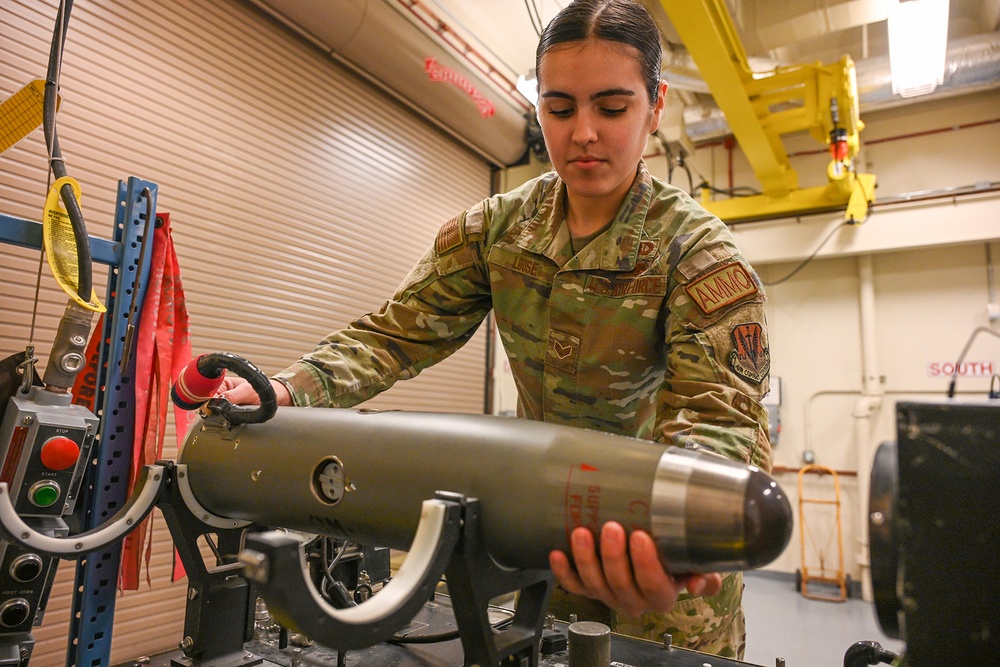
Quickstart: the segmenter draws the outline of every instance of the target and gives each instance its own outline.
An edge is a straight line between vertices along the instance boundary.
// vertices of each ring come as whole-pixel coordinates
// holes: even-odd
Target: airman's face
[[[642,75],[638,51],[633,46],[602,40],[590,40],[557,45],[545,53],[540,59],[538,117],[552,165],[565,183],[571,199],[595,200],[605,204],[622,201],[632,184],[649,135],[657,129],[662,114],[666,84],[661,81],[656,102],[651,102]]]

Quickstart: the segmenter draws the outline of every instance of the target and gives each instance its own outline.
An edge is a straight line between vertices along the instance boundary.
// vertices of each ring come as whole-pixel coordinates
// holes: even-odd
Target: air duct
[[[1000,32],[951,40],[947,52],[943,82],[935,88],[934,92],[920,97],[920,102],[939,98],[971,93],[1000,86]],[[860,107],[862,111],[881,109],[908,104],[910,100],[894,95],[892,91],[891,76],[888,56],[881,56],[856,63]]]
[[[943,83],[932,93],[915,98],[904,98],[893,94],[888,56],[874,57],[855,63],[861,113],[987,90],[1000,86],[1000,32],[951,40],[948,49]],[[714,140],[731,133],[723,115],[718,108],[710,104],[689,106],[684,112],[684,130],[693,143],[699,143]],[[664,75],[672,86],[697,92],[705,83],[688,75],[674,80],[668,70]]]

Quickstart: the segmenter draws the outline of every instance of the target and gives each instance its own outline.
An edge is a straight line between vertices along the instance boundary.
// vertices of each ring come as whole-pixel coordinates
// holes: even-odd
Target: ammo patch
[[[461,245],[462,241],[462,236],[460,216],[456,216],[443,225],[440,229],[435,240],[435,250],[438,255],[443,255]]]
[[[740,263],[732,263],[721,267],[707,274],[685,286],[687,293],[705,315],[712,313],[758,293],[758,287],[746,269]]]
[[[770,362],[769,349],[764,345],[763,336],[763,329],[760,323],[753,322],[735,325],[731,332],[733,344],[733,349],[730,354],[730,366],[735,373],[752,382],[759,384],[768,376]]]

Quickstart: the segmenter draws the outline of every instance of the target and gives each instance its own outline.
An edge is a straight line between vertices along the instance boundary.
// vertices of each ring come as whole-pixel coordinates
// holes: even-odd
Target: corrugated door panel
[[[80,181],[90,234],[110,237],[117,180],[132,175],[158,183],[158,210],[170,212],[191,320],[194,354],[222,349],[248,357],[270,374],[283,368],[330,331],[381,305],[451,216],[489,194],[490,170],[484,162],[349,74],[319,52],[251,7],[223,0],[134,1],[90,0],[74,6],[65,49],[58,130],[69,173]],[[172,550],[162,517],[156,513],[150,585],[118,597],[112,662],[175,648],[181,638],[186,583],[169,584]],[[372,407],[482,412],[484,398],[486,338],[481,331],[464,349],[439,366],[373,400]],[[57,3],[52,0],[8,0],[0,4],[0,94],[4,99],[33,78],[44,78]],[[1,356],[20,351],[28,340],[39,257],[35,251],[0,245]],[[0,156],[0,212],[39,221],[46,187],[45,143],[40,129]],[[37,640],[32,665],[62,665],[65,658],[73,567],[63,562]],[[44,268],[34,338],[43,368],[66,298]],[[164,456],[176,456],[175,434],[169,430]],[[96,282],[102,295],[106,271],[98,266]]]

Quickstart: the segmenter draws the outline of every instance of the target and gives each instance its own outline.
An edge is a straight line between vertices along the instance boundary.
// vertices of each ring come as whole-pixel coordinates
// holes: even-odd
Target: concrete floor
[[[795,584],[790,575],[767,572],[746,572],[745,577],[744,605],[747,622],[747,641],[746,662],[767,667],[776,665],[776,658],[784,658],[786,667],[843,667],[844,652],[857,641],[876,641],[885,649],[899,653],[905,648],[902,642],[887,637],[880,629],[873,604],[853,597],[843,602],[830,602],[807,599],[795,590]],[[810,592],[825,592],[810,585]]]

